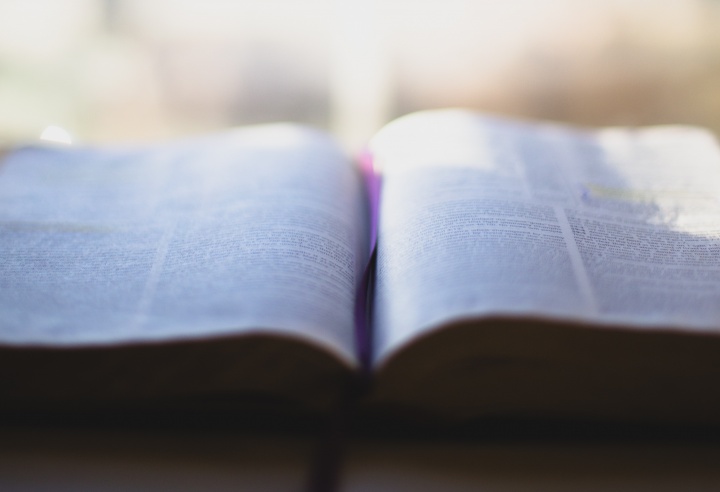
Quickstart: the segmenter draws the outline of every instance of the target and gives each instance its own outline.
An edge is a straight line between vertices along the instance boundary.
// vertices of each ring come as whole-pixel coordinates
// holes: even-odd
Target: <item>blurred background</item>
[[[307,123],[333,131],[352,149],[357,148],[387,120],[417,109],[458,106],[514,116],[549,119],[588,125],[683,123],[703,125],[720,134],[720,0],[363,0],[0,0],[0,136],[15,140],[36,137],[50,124],[65,128],[78,142],[149,141],[220,130],[232,126],[281,120]]]

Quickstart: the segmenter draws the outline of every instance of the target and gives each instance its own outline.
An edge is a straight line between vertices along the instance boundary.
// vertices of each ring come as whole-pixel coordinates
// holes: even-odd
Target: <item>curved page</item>
[[[453,321],[491,316],[534,317],[633,327],[638,329],[663,327],[700,333],[720,332],[720,153],[713,137],[704,130],[682,127],[585,131],[547,124],[529,124],[485,117],[468,112],[450,110],[413,114],[388,125],[373,141],[373,153],[383,172],[375,301],[375,358],[378,362],[420,335]]]
[[[201,338],[246,334],[274,334],[307,340],[322,345],[350,365],[357,364],[353,338],[353,307],[355,291],[367,257],[367,237],[362,185],[356,169],[330,138],[320,132],[289,125],[272,125],[248,128],[196,140],[139,148],[23,148],[10,154],[0,168],[0,341],[5,345],[76,346]]]

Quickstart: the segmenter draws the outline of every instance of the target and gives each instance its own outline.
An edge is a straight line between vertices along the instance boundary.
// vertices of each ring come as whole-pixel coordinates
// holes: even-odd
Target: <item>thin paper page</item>
[[[588,164],[568,167],[567,176],[579,191],[577,205],[564,211],[573,232],[572,238],[581,256],[595,298],[598,314],[605,320],[647,325],[660,324],[714,331],[720,327],[720,153],[713,136],[699,129],[676,127],[659,127],[642,130],[605,130],[597,133],[598,161],[582,152],[575,153],[574,160]]]
[[[0,317],[0,342],[7,344],[71,345],[203,337],[254,332],[268,332],[306,337],[330,348],[341,357],[354,363],[353,310],[355,288],[366,259],[366,236],[361,180],[350,162],[326,135],[286,124],[245,129],[205,139],[132,150],[27,148],[13,153],[0,171]]]
[[[643,326],[688,326],[703,330],[716,329],[720,321],[720,268],[716,256],[720,250],[720,152],[705,132],[682,128],[670,144],[668,129],[647,130],[642,136],[626,129],[592,133],[550,125],[533,125],[489,118],[462,111],[440,111],[416,114],[391,124],[374,141],[374,153],[383,173],[375,313],[376,360],[428,330],[453,320],[491,315],[536,316]],[[660,189],[666,203],[660,208],[655,198],[644,204],[622,193],[641,182],[644,189]],[[622,237],[638,244],[626,245],[625,253],[638,250],[639,242],[654,252],[639,262],[611,253]],[[662,183],[674,182],[670,200]],[[685,170],[696,178],[677,179]],[[597,221],[613,224],[600,230]],[[669,287],[682,276],[677,288]]]

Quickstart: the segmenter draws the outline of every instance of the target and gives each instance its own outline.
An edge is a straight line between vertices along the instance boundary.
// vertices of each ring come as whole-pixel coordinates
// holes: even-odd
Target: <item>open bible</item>
[[[24,147],[8,152],[0,166],[0,399],[3,406],[110,404],[168,399],[204,405],[221,398],[236,398],[241,406],[261,401],[320,411],[328,408],[353,378],[362,373],[372,381],[360,404],[371,412],[463,420],[493,415],[610,418],[636,420],[718,422],[720,407],[720,151],[710,132],[690,127],[585,130],[553,124],[512,121],[455,109],[416,113],[390,123],[376,135],[369,147],[377,176],[363,172],[329,135],[293,124],[248,127],[213,136],[149,146],[102,148]]]

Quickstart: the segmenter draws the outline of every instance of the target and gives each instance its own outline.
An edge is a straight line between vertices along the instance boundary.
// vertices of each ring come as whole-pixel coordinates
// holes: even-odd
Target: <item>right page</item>
[[[493,118],[454,109],[413,114],[389,124],[373,141],[374,158],[383,175],[374,320],[374,362],[381,369],[400,349],[458,322],[502,318],[533,320],[536,324],[579,324],[598,329],[630,328],[643,332],[720,333],[720,152],[710,132],[685,126],[587,131],[550,124],[532,124]],[[463,349],[483,353],[483,347]],[[431,357],[441,359],[438,347]]]

